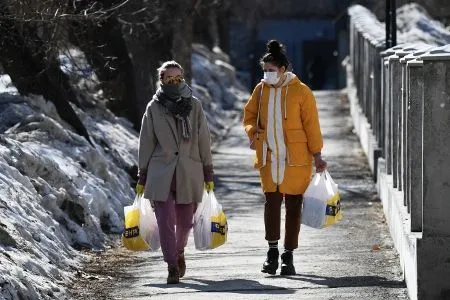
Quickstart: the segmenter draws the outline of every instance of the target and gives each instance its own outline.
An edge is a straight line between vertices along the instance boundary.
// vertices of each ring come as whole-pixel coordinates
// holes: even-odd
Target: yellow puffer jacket
[[[256,153],[254,166],[260,170],[262,188],[264,192],[275,192],[278,188],[281,193],[293,195],[303,194],[308,186],[312,174],[313,154],[322,151],[323,142],[315,99],[310,89],[292,73],[288,72],[282,84],[277,87],[271,86],[263,81],[256,86],[250,98],[245,106],[243,123],[247,134],[251,138],[256,135],[255,143]]]

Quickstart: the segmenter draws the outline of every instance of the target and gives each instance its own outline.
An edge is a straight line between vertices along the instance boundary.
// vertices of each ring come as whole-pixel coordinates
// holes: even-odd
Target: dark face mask
[[[181,97],[185,98],[189,98],[192,96],[192,92],[190,88],[185,82],[180,82],[182,83],[170,84],[163,84],[162,83],[161,88],[164,94],[168,97],[173,99],[177,99]]]

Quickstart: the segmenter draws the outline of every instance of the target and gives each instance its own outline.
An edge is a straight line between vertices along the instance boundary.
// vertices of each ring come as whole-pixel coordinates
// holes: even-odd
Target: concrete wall
[[[413,41],[407,41],[396,47],[385,50],[381,38],[376,31],[368,32],[366,28],[373,28],[377,23],[368,24],[367,18],[351,11],[350,28],[351,59],[347,67],[347,87],[355,129],[367,154],[375,179],[393,240],[398,251],[409,293],[411,299],[450,299],[450,228],[449,223],[450,207],[450,45],[439,47]]]

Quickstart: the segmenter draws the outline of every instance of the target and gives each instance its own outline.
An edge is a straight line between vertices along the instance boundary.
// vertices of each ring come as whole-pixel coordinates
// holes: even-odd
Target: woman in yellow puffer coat
[[[245,107],[244,114],[244,126],[250,141],[250,147],[255,150],[256,154],[254,165],[260,172],[262,188],[266,198],[264,215],[266,239],[270,245],[266,260],[263,265],[262,272],[271,274],[275,274],[278,267],[278,241],[280,237],[281,203],[285,199],[286,212],[284,252],[281,256],[281,275],[296,275],[292,251],[298,247],[298,242],[303,195],[311,179],[313,160],[318,173],[325,170],[327,164],[321,157],[323,142],[315,99],[309,87],[300,81],[296,75],[286,71],[290,64],[279,41],[271,40],[267,45],[267,53],[260,59],[264,72],[264,78],[255,88]]]

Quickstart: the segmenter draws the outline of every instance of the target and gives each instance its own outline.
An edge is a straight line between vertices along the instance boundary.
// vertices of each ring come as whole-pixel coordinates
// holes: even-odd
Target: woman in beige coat
[[[179,282],[179,278],[184,276],[186,267],[184,251],[192,225],[193,216],[198,202],[201,202],[204,188],[209,192],[214,188],[213,179],[213,170],[209,128],[200,101],[192,96],[192,91],[184,80],[182,67],[174,61],[167,61],[158,69],[161,82],[161,86],[148,104],[142,120],[139,142],[138,160],[139,166],[139,179],[136,192],[151,200],[154,204],[164,258],[168,265],[168,284]]]

